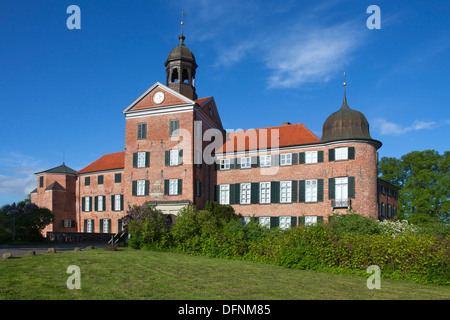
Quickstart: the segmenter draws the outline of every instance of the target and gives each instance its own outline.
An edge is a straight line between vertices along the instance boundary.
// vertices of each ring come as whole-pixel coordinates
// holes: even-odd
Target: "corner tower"
[[[195,75],[197,66],[195,58],[191,51],[184,43],[185,38],[182,31],[179,37],[179,44],[172,49],[164,65],[166,66],[166,85],[170,88],[192,100],[196,100],[197,96],[195,86]]]

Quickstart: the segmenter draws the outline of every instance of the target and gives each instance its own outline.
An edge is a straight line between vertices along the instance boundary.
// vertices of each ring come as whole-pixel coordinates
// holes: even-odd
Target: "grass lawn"
[[[0,259],[0,300],[15,299],[106,299],[110,300],[129,299],[158,299],[162,300],[193,299],[247,299],[251,300],[262,299],[410,299],[450,299],[450,286],[424,285],[409,281],[381,279],[381,290],[369,290],[366,286],[366,278],[359,276],[291,269],[271,265],[241,261],[219,259],[175,253],[144,251],[121,247],[118,251],[108,251],[104,249],[95,249],[72,252],[15,257],[7,260]],[[80,267],[81,277],[81,290],[70,290],[65,286],[69,276],[66,272],[68,265],[76,265]]]

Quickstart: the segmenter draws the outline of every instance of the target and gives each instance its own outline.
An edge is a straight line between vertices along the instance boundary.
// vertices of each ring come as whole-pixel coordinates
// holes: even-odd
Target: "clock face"
[[[159,104],[163,102],[164,98],[164,93],[160,91],[158,92],[156,92],[153,96],[153,101],[157,104]]]

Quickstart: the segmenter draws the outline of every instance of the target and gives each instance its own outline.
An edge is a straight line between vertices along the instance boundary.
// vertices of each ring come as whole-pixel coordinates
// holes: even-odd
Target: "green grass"
[[[51,254],[39,254],[35,256],[22,256],[6,260],[0,259],[0,300],[11,299],[134,299],[172,299],[252,299],[433,299],[450,299],[450,286],[424,285],[409,281],[381,279],[381,290],[369,290],[366,286],[366,278],[360,276],[344,274],[334,274],[304,270],[289,269],[277,266],[236,260],[227,260],[175,253],[134,250],[130,248],[120,248],[120,251],[107,251],[103,249],[97,249]],[[80,267],[81,275],[81,290],[70,290],[65,286],[69,276],[66,272],[68,265],[76,265]]]

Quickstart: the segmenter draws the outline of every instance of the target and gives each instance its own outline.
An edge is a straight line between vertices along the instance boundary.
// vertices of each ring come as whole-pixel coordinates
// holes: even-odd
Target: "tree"
[[[424,151],[414,151],[404,155],[399,159],[387,157],[383,157],[379,163],[378,171],[382,179],[400,187],[399,196],[399,217],[408,218],[415,216],[424,215],[439,219],[444,222],[448,222],[450,207],[450,162],[448,150],[441,155],[436,150],[426,150]]]

